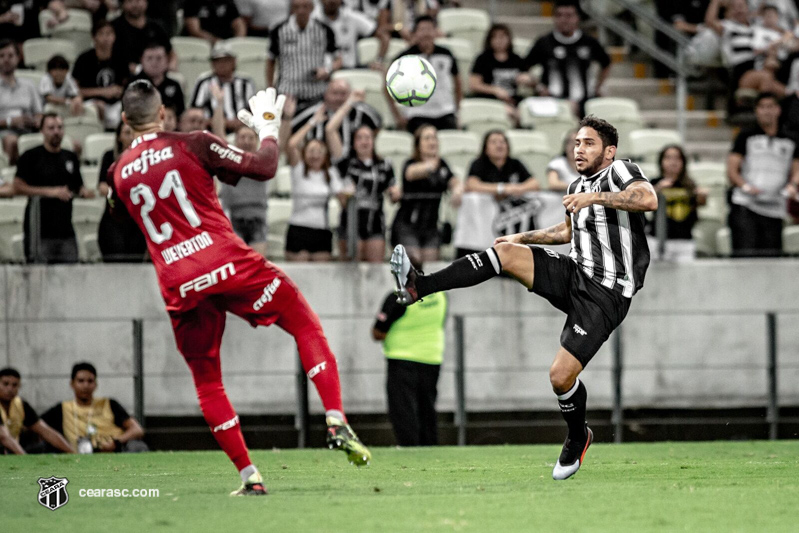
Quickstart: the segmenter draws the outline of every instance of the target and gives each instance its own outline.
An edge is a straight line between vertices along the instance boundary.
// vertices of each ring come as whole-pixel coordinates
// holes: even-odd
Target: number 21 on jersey
[[[151,241],[156,244],[160,244],[170,239],[173,233],[173,226],[168,222],[164,222],[158,229],[148,215],[155,208],[156,198],[152,190],[148,185],[141,183],[131,189],[130,195],[131,201],[134,205],[142,204],[140,215]],[[158,197],[166,200],[173,192],[186,219],[192,227],[199,227],[201,222],[188,196],[178,170],[171,170],[165,175],[158,192]]]

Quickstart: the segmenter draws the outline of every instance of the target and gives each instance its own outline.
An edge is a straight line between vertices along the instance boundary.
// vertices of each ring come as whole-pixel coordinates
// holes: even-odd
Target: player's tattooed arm
[[[658,206],[658,201],[657,194],[651,184],[646,181],[639,181],[631,184],[626,190],[619,192],[602,192],[596,193],[596,199],[595,204],[610,208],[631,212],[644,212],[657,210]]]
[[[565,222],[540,230],[534,230],[518,234],[519,238],[516,242],[519,244],[546,244],[551,245],[564,244],[570,242],[571,238],[571,224],[569,218]]]

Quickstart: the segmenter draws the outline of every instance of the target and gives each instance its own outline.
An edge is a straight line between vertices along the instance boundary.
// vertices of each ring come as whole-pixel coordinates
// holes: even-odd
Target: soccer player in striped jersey
[[[580,467],[594,436],[585,421],[587,393],[585,386],[578,376],[613,331],[625,318],[633,295],[642,288],[650,257],[644,229],[644,212],[657,210],[658,200],[655,191],[638,166],[627,161],[615,160],[618,138],[617,130],[606,121],[588,115],[581,123],[574,146],[575,160],[581,178],[571,183],[562,201],[566,211],[565,221],[549,228],[499,237],[491,248],[459,259],[440,271],[426,277],[413,268],[402,245],[395,247],[391,260],[391,270],[396,282],[399,303],[409,305],[435,292],[476,285],[505,272],[533,292],[545,298],[555,307],[567,314],[567,320],[560,337],[561,345],[550,368],[550,380],[568,429],[568,434],[553,472],[553,479],[562,480],[571,477]],[[553,245],[572,243],[568,258],[552,250],[531,245]]]

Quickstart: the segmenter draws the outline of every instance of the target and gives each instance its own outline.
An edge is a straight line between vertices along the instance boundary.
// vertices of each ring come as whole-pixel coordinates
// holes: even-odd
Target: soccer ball
[[[423,105],[431,98],[435,90],[437,82],[436,72],[430,63],[419,55],[407,55],[399,58],[393,62],[386,74],[386,86],[389,93],[394,100],[401,105],[413,107]]]

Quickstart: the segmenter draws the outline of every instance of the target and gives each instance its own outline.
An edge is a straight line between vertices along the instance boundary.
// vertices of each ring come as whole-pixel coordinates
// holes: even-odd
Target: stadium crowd
[[[238,234],[262,254],[293,261],[384,260],[386,242],[404,244],[419,262],[439,259],[442,245],[453,244],[458,254],[484,248],[495,234],[535,225],[544,195],[559,195],[577,175],[570,147],[575,123],[602,100],[612,71],[611,55],[583,26],[580,8],[571,0],[554,2],[552,31],[540,36],[514,36],[507,25],[491,24],[485,12],[428,3],[405,2],[341,0],[215,0],[149,2],[145,0],[63,0],[24,2],[0,1],[0,137],[2,141],[0,197],[27,196],[22,257],[12,254],[14,236],[4,233],[3,260],[69,264],[80,260],[147,261],[143,239],[130,219],[111,217],[99,204],[110,188],[105,172],[133,139],[120,120],[122,91],[132,80],[150,79],[167,107],[166,131],[210,130],[242,150],[255,151],[258,139],[235,118],[256,90],[268,85],[289,96],[281,138],[283,161],[272,186],[244,179],[237,189],[219,184],[220,199]],[[725,177],[706,186],[705,179],[693,179],[690,162],[681,145],[666,141],[637,154],[623,134],[619,152],[642,163],[666,200],[666,236],[677,257],[694,257],[695,226],[710,207],[727,213],[734,256],[781,255],[784,223],[798,220],[799,153],[794,135],[799,133],[799,28],[794,0],[696,0],[682,3],[641,2],[693,39],[691,60],[698,65],[720,65],[736,90],[729,99],[732,112],[752,111],[755,117],[732,144]],[[425,106],[407,108],[395,104],[383,89],[383,72],[397,56],[420,53],[430,61],[438,75],[436,92]],[[449,22],[458,17],[479,22],[463,32]]]

